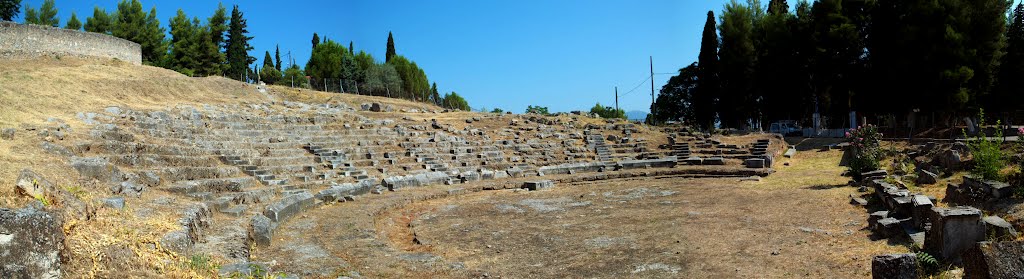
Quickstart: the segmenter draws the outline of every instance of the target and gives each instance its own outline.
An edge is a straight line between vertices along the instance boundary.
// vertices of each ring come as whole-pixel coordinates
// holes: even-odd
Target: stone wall
[[[0,21],[0,58],[30,57],[54,54],[118,59],[137,65],[141,64],[141,48],[139,44],[126,40],[103,34],[43,26],[18,24],[13,22]]]

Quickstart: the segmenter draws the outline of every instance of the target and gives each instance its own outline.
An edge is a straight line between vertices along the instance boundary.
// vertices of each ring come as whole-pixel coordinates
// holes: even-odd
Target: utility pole
[[[618,96],[617,85],[615,88],[615,106],[617,112],[619,109],[618,100]]]
[[[653,64],[653,56],[650,56],[650,66],[651,92],[652,102],[651,107],[652,115],[652,119],[657,119],[657,112],[655,106],[654,107],[655,101],[654,81]]]
[[[339,84],[340,92],[338,93],[344,93],[343,80],[339,79]]]

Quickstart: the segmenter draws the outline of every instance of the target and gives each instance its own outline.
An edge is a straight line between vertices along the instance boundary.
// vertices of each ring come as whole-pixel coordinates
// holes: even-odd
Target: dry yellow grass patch
[[[837,188],[847,185],[849,178],[840,175],[847,169],[839,164],[843,151],[825,151],[809,150],[807,151],[799,151],[793,158],[775,157],[779,160],[772,165],[776,172],[759,182],[749,182],[742,184],[752,187],[762,189],[798,189],[811,187],[826,188]],[[789,166],[783,165],[789,162]]]
[[[191,267],[187,265],[187,258],[167,250],[160,246],[160,239],[165,233],[182,228],[177,221],[177,216],[169,213],[159,212],[145,218],[139,218],[133,209],[127,206],[122,210],[101,209],[93,220],[81,222],[71,220],[65,224],[65,230],[69,255],[68,265],[64,268],[72,278],[136,278],[140,277],[183,278],[205,278],[216,277],[216,270]]]

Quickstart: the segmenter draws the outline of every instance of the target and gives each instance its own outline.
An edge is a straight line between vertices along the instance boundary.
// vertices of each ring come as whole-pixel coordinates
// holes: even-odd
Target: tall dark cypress
[[[702,37],[701,47],[698,59],[698,83],[694,95],[694,105],[695,117],[694,122],[703,129],[708,130],[714,128],[716,109],[715,99],[719,97],[721,86],[719,76],[718,39],[715,18],[713,11],[709,11],[707,15],[707,20],[704,29]]]
[[[317,33],[314,32],[313,34],[312,41],[312,47],[315,49],[318,44],[320,43],[320,39]]]
[[[386,58],[385,62],[390,62],[391,60],[396,54],[393,37],[391,32],[389,32],[387,43]]]
[[[279,71],[281,71],[282,67],[281,63],[282,65],[280,54],[279,45],[277,45],[275,49],[275,65],[274,63],[275,68]]]
[[[228,36],[226,41],[227,47],[227,57],[228,69],[226,73],[229,78],[238,78],[244,81],[249,69],[249,65],[256,61],[256,59],[248,55],[248,51],[254,48],[248,43],[253,37],[247,36],[247,23],[237,5],[235,5],[232,11],[231,19],[229,25]]]
[[[354,56],[354,45],[353,41],[350,41],[349,50],[349,54]]]

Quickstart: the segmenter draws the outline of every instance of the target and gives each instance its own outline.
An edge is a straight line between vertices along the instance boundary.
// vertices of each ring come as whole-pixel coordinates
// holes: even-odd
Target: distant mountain
[[[635,120],[644,121],[649,113],[644,111],[630,111],[625,113],[627,119],[631,120]]]

